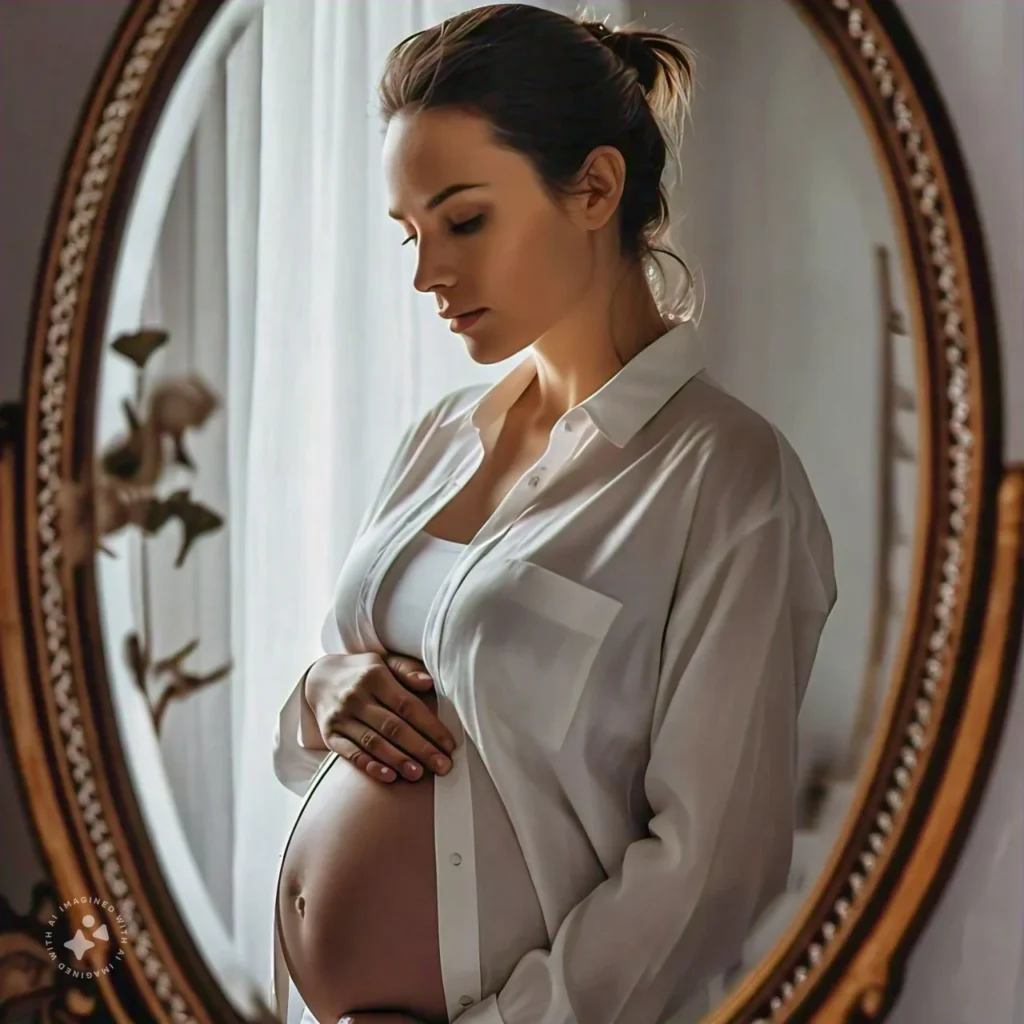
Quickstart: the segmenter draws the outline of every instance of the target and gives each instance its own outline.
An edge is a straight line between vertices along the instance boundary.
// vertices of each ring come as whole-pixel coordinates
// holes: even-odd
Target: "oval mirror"
[[[74,854],[52,839],[63,888],[109,896],[135,955],[106,965],[101,941],[67,953],[90,965],[109,1004],[146,1005],[154,1020],[521,1024],[542,1020],[655,1022],[840,1020],[855,1006],[870,1017],[889,1010],[894,985],[889,974],[957,849],[996,734],[1013,643],[1022,479],[999,466],[998,364],[990,295],[971,199],[954,138],[920,53],[892,4],[851,0],[546,2],[518,21],[499,6],[469,31],[535,61],[539,96],[554,78],[532,31],[559,31],[587,60],[620,76],[620,93],[561,68],[578,120],[543,133],[499,84],[515,78],[501,63],[459,48],[469,7],[449,0],[141,2],[127,19],[84,121],[41,285],[31,392],[25,402],[27,482],[14,497],[27,541],[8,540],[12,569],[31,581],[23,645],[7,644],[5,670],[23,767],[43,748],[31,692],[45,693],[61,771],[39,793],[56,807],[61,786],[93,823],[67,818]],[[459,102],[458,73],[437,87],[452,100],[409,113],[432,72],[430,51],[406,50],[379,90],[389,53],[408,37],[452,17],[454,52],[482,62],[512,128],[502,147]],[[668,219],[657,246],[627,278],[625,314],[607,331],[591,308],[619,258],[609,256],[605,185],[650,225],[660,177]],[[585,138],[619,148],[591,166],[592,203],[559,206],[542,178]],[[664,58],[679,76],[673,103],[612,27],[676,39]],[[650,110],[668,111],[659,139],[682,138],[647,190]],[[414,777],[374,777],[364,747],[380,764],[422,763]],[[453,738],[449,772],[425,762]]]

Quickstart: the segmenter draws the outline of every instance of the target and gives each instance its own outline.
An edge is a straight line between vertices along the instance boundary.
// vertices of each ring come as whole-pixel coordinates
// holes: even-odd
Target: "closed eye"
[[[482,226],[485,215],[481,214],[457,224],[453,224],[449,227],[453,234],[469,234],[474,232]]]
[[[452,234],[460,235],[471,234],[479,230],[482,226],[485,219],[483,213],[464,221],[450,224],[449,229]],[[405,239],[401,244],[404,245],[415,240],[416,236],[412,235]]]

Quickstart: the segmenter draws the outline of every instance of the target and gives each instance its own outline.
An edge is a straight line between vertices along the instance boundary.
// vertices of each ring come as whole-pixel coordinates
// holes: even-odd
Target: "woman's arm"
[[[549,948],[531,950],[518,962],[504,988],[459,1015],[459,1024],[661,1024],[685,1009],[697,1012],[709,982],[731,967],[757,917],[786,884],[794,832],[796,724],[799,702],[813,650],[831,605],[801,582],[805,569],[794,527],[783,509],[740,530],[679,585],[666,629],[645,790],[653,814],[645,837],[627,847],[621,868],[572,909],[561,924]]]

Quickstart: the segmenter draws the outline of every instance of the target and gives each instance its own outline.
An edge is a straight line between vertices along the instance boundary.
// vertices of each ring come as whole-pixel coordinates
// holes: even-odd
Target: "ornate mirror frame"
[[[1000,359],[991,285],[977,213],[954,132],[922,54],[892,0],[789,0],[830,53],[867,125],[899,224],[918,379],[921,467],[912,581],[892,685],[847,821],[821,880],[775,948],[708,1019],[708,1024],[882,1018],[895,1001],[907,955],[956,860],[996,750],[1020,638],[1024,467],[1003,467]],[[0,651],[9,735],[26,801],[57,892],[105,898],[123,916],[130,953],[123,967],[95,980],[109,1019],[130,1024],[146,1019],[191,1024],[273,1019],[258,1008],[239,1010],[197,949],[161,872],[126,766],[109,687],[94,568],[89,562],[72,569],[63,558],[57,500],[61,481],[79,480],[94,458],[94,424],[102,337],[126,216],[160,112],[196,43],[224,0],[136,0],[111,45],[79,124],[53,208],[35,296],[22,405],[3,409],[0,469]]]

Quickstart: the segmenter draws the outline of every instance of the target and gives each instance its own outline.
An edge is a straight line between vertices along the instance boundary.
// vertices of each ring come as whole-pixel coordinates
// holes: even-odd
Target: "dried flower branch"
[[[190,672],[183,663],[197,648],[200,640],[194,639],[168,658],[153,660],[147,541],[173,519],[181,523],[181,543],[174,565],[180,569],[197,539],[220,529],[225,521],[216,511],[192,499],[189,488],[179,488],[165,498],[156,493],[169,468],[176,465],[194,473],[196,467],[186,443],[186,431],[202,428],[221,403],[217,394],[197,374],[160,380],[149,392],[145,402],[144,374],[148,359],[170,339],[166,331],[148,329],[120,336],[110,345],[113,351],[133,362],[138,370],[136,401],[122,401],[127,430],[102,449],[93,472],[83,480],[64,483],[58,500],[64,557],[75,567],[98,552],[113,556],[103,540],[131,526],[142,533],[142,573],[143,637],[131,632],[124,640],[124,656],[135,681],[148,700],[152,683],[164,684],[156,703],[150,705],[155,727],[158,733],[170,703],[224,678],[232,670],[230,662],[206,673]]]

